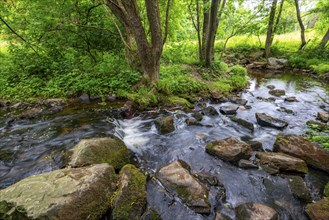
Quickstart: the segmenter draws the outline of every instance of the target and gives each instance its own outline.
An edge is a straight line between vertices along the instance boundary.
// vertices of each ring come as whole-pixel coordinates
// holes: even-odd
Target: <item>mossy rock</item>
[[[329,197],[329,182],[328,182],[325,187],[324,192],[324,196]]]
[[[184,98],[183,98],[176,96],[172,96],[168,98],[168,102],[171,104],[178,105],[183,107],[192,108],[193,106],[189,101]]]
[[[116,188],[116,182],[117,178],[113,167],[107,164],[98,164],[94,166],[79,168],[67,168],[37,175],[26,178],[7,188],[0,191],[0,219],[12,220],[21,219],[85,219],[96,220],[103,216],[111,206],[108,202]]]
[[[329,218],[329,198],[327,197],[325,197],[325,198],[315,203],[309,204],[307,205],[305,210],[307,215],[308,215],[311,220],[328,220]]]
[[[111,199],[112,211],[112,218],[115,220],[123,220],[127,219],[136,220],[140,219],[142,215],[147,201],[146,188],[146,177],[141,173],[139,171],[134,165],[128,164],[122,168],[120,172],[120,176],[118,184],[118,190],[116,191]]]
[[[108,137],[104,138],[96,138],[81,140],[70,152],[71,155],[69,160],[68,165],[74,167],[80,167],[93,164],[107,163],[113,166],[115,170],[119,170],[126,164],[131,162],[132,153],[128,149],[122,141],[116,138]]]
[[[175,130],[174,123],[174,118],[171,114],[170,116],[166,116],[162,118],[155,121],[155,124],[161,135],[162,134],[167,134],[173,132]]]

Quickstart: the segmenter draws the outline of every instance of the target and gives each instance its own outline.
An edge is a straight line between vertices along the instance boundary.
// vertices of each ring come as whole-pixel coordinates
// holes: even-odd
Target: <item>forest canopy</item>
[[[329,0],[197,0],[108,0],[104,1],[90,0],[7,0],[0,3],[0,39],[1,73],[0,82],[2,86],[0,93],[4,98],[19,100],[34,97],[74,97],[85,93],[103,96],[112,94],[133,99],[155,91],[183,97],[187,94],[197,91],[210,90],[204,86],[211,77],[222,86],[215,86],[222,92],[228,92],[242,86],[246,83],[239,80],[235,83],[224,77],[232,70],[227,67],[236,64],[244,65],[244,58],[257,51],[262,53],[254,59],[260,61],[270,57],[279,57],[288,59],[291,67],[310,68],[318,74],[323,74],[329,71],[329,54],[328,50],[329,28]],[[189,75],[196,68],[205,81],[195,79]]]

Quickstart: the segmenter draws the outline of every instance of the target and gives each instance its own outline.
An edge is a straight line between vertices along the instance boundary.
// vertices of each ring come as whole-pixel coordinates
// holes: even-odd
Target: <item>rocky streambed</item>
[[[44,104],[42,108],[29,107],[21,108],[15,112],[16,105],[0,108],[0,209],[0,219],[183,219],[328,219],[329,197],[329,152],[305,139],[305,132],[308,128],[306,123],[316,123],[326,129],[328,125],[329,91],[321,83],[300,75],[258,72],[250,75],[250,88],[237,96],[224,97],[197,103],[193,109],[187,111],[177,110],[162,110],[145,112],[126,120],[123,108],[94,105],[82,105],[78,104],[66,106],[57,99]]]

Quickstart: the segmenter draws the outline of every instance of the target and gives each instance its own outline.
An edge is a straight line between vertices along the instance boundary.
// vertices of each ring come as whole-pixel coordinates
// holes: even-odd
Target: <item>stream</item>
[[[195,173],[204,172],[216,177],[223,184],[226,191],[226,198],[218,199],[218,190],[216,186],[210,187],[209,197],[213,210],[209,216],[198,214],[183,204],[179,198],[174,197],[167,193],[159,182],[151,178],[147,182],[148,205],[156,210],[164,220],[179,219],[213,219],[216,211],[223,213],[228,216],[234,217],[234,207],[242,203],[257,202],[274,207],[278,210],[280,219],[294,219],[302,220],[307,218],[304,212],[305,203],[294,197],[288,186],[288,179],[283,175],[271,175],[260,169],[243,169],[205,153],[206,144],[214,140],[219,140],[230,136],[237,137],[243,140],[254,140],[263,143],[263,151],[271,151],[277,135],[281,133],[288,134],[304,134],[307,129],[306,122],[310,120],[315,120],[318,112],[329,108],[325,100],[329,100],[329,89],[319,82],[306,76],[289,73],[283,74],[271,72],[255,72],[250,74],[250,85],[248,89],[241,93],[241,97],[247,100],[251,109],[240,108],[237,112],[237,117],[250,121],[255,125],[253,132],[231,121],[229,117],[220,113],[216,116],[204,116],[199,126],[185,124],[186,119],[190,117],[191,113],[180,110],[167,110],[147,112],[142,113],[130,119],[123,119],[114,105],[112,109],[96,105],[73,105],[55,114],[44,115],[31,119],[11,120],[12,114],[0,109],[0,155],[5,155],[7,159],[0,161],[0,189],[7,187],[22,179],[32,175],[59,169],[63,166],[63,154],[84,138],[114,135],[123,140],[129,149],[135,153],[137,162],[141,170],[153,176],[157,170],[175,160],[180,159],[186,162]],[[329,181],[329,176],[322,172],[310,169],[309,173],[304,178],[314,200],[320,200],[324,184]],[[283,130],[258,126],[254,113],[264,113],[288,122],[288,127]],[[174,115],[175,131],[165,135],[160,135],[157,130],[154,121],[165,115]],[[268,93],[268,85],[273,85],[278,89],[284,89],[287,95],[272,100],[267,98],[275,97]],[[228,102],[216,104],[206,101],[206,106],[213,106],[219,112],[219,107],[232,104]],[[295,96],[298,102],[285,102],[284,97]],[[197,104],[195,110],[200,109]]]

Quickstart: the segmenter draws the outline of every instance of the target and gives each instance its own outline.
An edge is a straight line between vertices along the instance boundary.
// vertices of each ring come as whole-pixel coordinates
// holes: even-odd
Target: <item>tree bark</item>
[[[325,47],[329,40],[329,27],[326,33],[322,39],[318,47],[321,48],[325,48]]]
[[[107,0],[107,5],[118,19],[123,25],[126,30],[126,33],[131,34],[135,42],[141,67],[141,70],[143,74],[142,84],[154,84],[158,81],[159,77],[160,64],[160,60],[163,49],[163,39],[160,21],[159,7],[158,0],[145,0],[145,4],[146,8],[147,16],[151,36],[150,41],[148,41],[137,4],[136,0]]]
[[[205,61],[206,66],[210,67],[214,56],[214,46],[215,40],[218,24],[218,19],[217,15],[219,6],[221,0],[212,0],[212,1],[209,20],[209,28],[206,41]]]
[[[301,45],[299,49],[300,50],[302,50],[306,44],[305,33],[305,28],[301,18],[300,11],[299,3],[298,0],[293,0],[295,1],[296,11],[297,18],[301,31]]]
[[[267,31],[267,35],[265,45],[265,58],[269,58],[271,49],[273,34],[273,28],[275,16],[276,8],[277,4],[277,0],[273,0],[270,12],[269,21]]]

